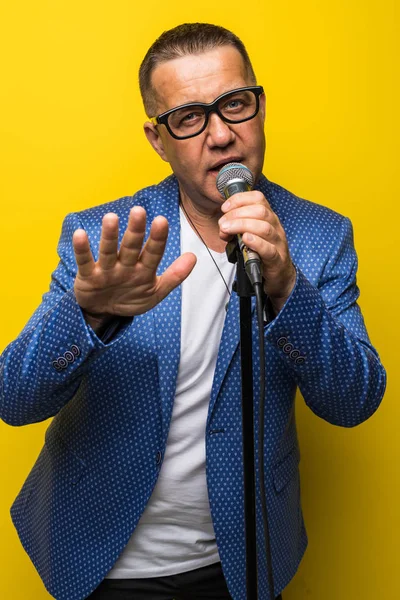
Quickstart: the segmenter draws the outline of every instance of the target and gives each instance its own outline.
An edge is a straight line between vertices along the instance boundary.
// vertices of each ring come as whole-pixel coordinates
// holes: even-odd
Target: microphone
[[[237,193],[249,191],[253,189],[254,180],[252,172],[244,165],[240,163],[229,163],[220,170],[217,177],[216,184],[218,190],[223,197],[227,199]],[[253,286],[256,283],[262,283],[261,266],[261,261],[259,255],[244,244],[241,234],[237,234],[238,244],[243,257],[246,272]]]

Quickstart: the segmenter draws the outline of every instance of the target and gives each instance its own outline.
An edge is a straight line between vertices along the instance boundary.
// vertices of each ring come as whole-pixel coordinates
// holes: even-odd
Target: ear
[[[263,123],[265,123],[266,113],[266,96],[264,91],[263,95],[262,93],[259,100],[260,102],[260,108],[259,108],[262,118]]]
[[[164,148],[164,144],[162,139],[155,125],[152,122],[148,121],[144,123],[144,131],[147,139],[151,145],[157,153],[165,162],[169,162]]]

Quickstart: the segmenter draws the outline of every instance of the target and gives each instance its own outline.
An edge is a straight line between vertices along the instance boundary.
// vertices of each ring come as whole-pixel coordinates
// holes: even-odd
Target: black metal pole
[[[251,299],[241,297],[240,302],[240,341],[241,363],[242,393],[242,417],[244,473],[244,499],[246,546],[246,574],[247,600],[257,600],[258,596],[257,579],[256,525],[255,502],[254,446],[254,426],[253,393],[252,345],[251,332]]]
[[[227,252],[229,261],[237,263],[237,275],[234,289],[240,299],[240,338],[241,372],[242,414],[243,450],[244,498],[246,561],[246,576],[247,600],[257,600],[258,596],[256,529],[255,465],[254,452],[254,417],[253,384],[252,341],[251,299],[254,294],[253,288],[245,271],[243,257],[237,244],[228,245]]]

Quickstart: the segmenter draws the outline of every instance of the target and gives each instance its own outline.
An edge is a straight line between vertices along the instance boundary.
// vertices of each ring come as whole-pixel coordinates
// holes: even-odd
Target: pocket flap
[[[45,435],[45,446],[48,451],[52,465],[56,473],[65,479],[73,485],[77,484],[84,472],[86,468],[85,462],[69,449],[63,438],[53,429],[50,426]]]
[[[280,462],[273,467],[273,477],[275,489],[279,492],[284,488],[291,479],[298,471],[298,467],[300,460],[300,452],[297,445],[292,448],[292,449]]]

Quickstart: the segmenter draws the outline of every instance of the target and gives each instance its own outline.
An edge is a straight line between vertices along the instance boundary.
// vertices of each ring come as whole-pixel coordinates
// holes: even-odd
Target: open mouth
[[[222,168],[231,163],[241,163],[241,159],[239,158],[231,158],[225,161],[222,161],[215,166],[210,169],[209,168],[209,172],[213,174],[218,175],[218,174]]]

